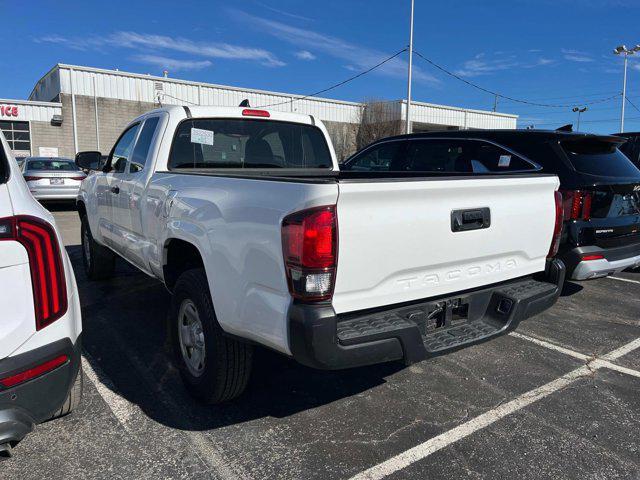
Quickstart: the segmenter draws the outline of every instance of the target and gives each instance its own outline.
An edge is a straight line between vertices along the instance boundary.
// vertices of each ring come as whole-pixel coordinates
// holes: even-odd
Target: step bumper
[[[289,330],[291,351],[294,359],[303,364],[314,368],[334,370],[400,360],[408,365],[430,357],[441,355],[467,346],[485,341],[514,329],[518,323],[551,307],[560,295],[565,275],[564,264],[558,260],[551,260],[543,278],[522,278],[472,291],[441,298],[429,299],[404,305],[342,315],[337,315],[330,304],[309,304],[293,303],[289,310]]]

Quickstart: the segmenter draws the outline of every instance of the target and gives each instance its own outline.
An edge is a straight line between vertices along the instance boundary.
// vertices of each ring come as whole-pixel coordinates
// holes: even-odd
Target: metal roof
[[[180,79],[67,64],[57,64],[38,81],[29,98],[35,100],[50,100],[56,98],[60,93],[92,96],[142,102],[156,103],[159,97],[163,104],[237,106],[243,99],[248,99],[254,108],[267,107],[272,110],[301,113],[315,116],[321,120],[357,124],[363,104],[355,102],[254,89],[199,82]],[[412,102],[412,121],[428,124],[466,128],[515,128],[517,116],[502,113],[470,109],[420,102]],[[389,102],[397,105],[396,112],[400,121],[406,114],[406,100],[394,100]]]

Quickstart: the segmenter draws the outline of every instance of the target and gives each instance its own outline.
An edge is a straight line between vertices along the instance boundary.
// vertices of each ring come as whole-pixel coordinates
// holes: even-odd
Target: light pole
[[[624,70],[623,79],[622,102],[621,112],[620,127],[620,133],[624,133],[624,118],[626,98],[627,67],[628,63],[628,56],[634,54],[640,50],[640,45],[637,45],[631,49],[627,49],[626,45],[622,45],[617,47],[612,52],[617,55],[624,55]]]
[[[586,106],[582,108],[576,107],[575,107],[571,110],[575,113],[578,112],[578,118],[576,131],[579,131],[580,127],[580,117],[582,113],[586,112],[588,108]]]
[[[413,36],[414,14],[414,0],[411,0],[410,26],[409,47],[408,54],[409,52],[408,67],[408,78],[407,97],[406,120],[406,132],[407,134],[411,133],[411,122],[410,118],[411,102],[412,71],[413,45]]]

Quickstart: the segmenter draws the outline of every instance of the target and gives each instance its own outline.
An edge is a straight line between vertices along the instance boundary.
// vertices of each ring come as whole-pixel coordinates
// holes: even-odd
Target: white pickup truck
[[[315,368],[340,369],[402,359],[407,364],[497,336],[554,304],[564,278],[563,263],[552,259],[559,239],[562,216],[557,177],[541,174],[536,164],[490,142],[451,139],[418,141],[410,136],[395,137],[364,150],[341,171],[324,125],[312,116],[247,108],[169,107],[149,112],[129,123],[102,166],[100,152],[80,152],[75,159],[80,168],[97,170],[83,182],[78,200],[86,274],[93,279],[109,277],[116,254],[165,285],[173,295],[169,321],[178,364],[188,390],[209,404],[232,399],[243,391],[250,375],[253,344],[265,346]]]

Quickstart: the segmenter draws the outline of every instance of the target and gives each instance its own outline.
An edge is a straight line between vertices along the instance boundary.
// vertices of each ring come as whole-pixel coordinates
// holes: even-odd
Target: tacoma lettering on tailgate
[[[518,265],[514,258],[478,265],[473,265],[465,268],[433,273],[398,279],[397,282],[404,290],[413,288],[438,285],[445,282],[454,282],[461,279],[469,278],[484,275],[490,275],[497,272],[514,269]]]

